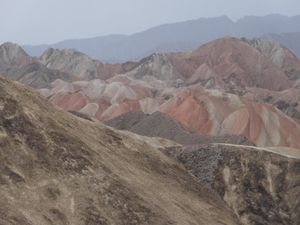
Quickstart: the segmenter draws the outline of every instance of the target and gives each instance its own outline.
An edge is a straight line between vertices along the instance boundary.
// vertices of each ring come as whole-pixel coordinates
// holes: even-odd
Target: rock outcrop
[[[187,147],[182,151],[175,151],[173,150],[169,153],[179,161],[184,164],[186,168],[200,180],[205,182],[222,197],[227,204],[233,209],[243,225],[257,224],[266,225],[296,225],[300,223],[300,191],[299,187],[300,177],[300,151],[297,149],[273,148],[262,148],[242,146],[226,144],[210,144]]]
[[[89,80],[99,78],[104,80],[109,78],[118,73],[122,73],[126,72],[134,67],[136,63],[130,63],[130,62],[122,64],[115,64],[117,65],[109,64],[104,64],[98,60],[94,60],[84,54],[73,49],[62,49],[64,50],[54,49],[51,48],[47,50],[39,57],[39,61],[43,64],[47,66],[47,68],[51,69],[60,70],[72,74],[82,80]]]
[[[13,80],[16,80],[22,83],[30,86],[36,89],[45,88],[50,88],[50,84],[57,79],[61,79],[70,81],[77,80],[72,74],[67,73],[57,70],[53,70],[49,69],[44,65],[38,62],[36,58],[29,56],[21,47],[16,44],[10,43],[5,43],[0,46],[0,72],[6,77]]]
[[[280,67],[287,75],[292,76],[294,72],[295,74],[297,71],[300,75],[300,62],[296,55],[290,50],[282,45],[278,42],[265,38],[256,38],[248,40],[246,39],[241,39],[248,43],[259,51],[266,57],[271,60],[274,64]]]
[[[3,68],[11,67],[28,64],[29,63],[33,60],[21,47],[16,44],[8,42],[4,43],[5,44],[0,45],[0,65],[1,71],[5,70]]]
[[[71,49],[65,49],[61,50],[57,49],[48,49],[40,56],[39,61],[47,67],[46,68],[59,70],[73,74],[84,80],[88,80],[97,78],[99,63],[91,59],[86,55],[75,50]]]

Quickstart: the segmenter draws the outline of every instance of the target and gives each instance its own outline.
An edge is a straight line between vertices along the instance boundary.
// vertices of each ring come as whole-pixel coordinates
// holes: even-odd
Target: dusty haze
[[[222,15],[226,15],[235,20],[247,15],[265,15],[273,13],[279,13],[288,16],[300,14],[300,3],[296,0],[248,0],[244,1],[236,0],[212,0],[208,2],[203,0],[154,0],[150,1],[128,0],[110,0],[112,1],[98,0],[81,1],[79,0],[66,0],[62,1],[56,0],[0,0],[1,5],[0,12],[0,25],[1,29],[0,38],[0,43],[7,41],[16,42],[20,44],[33,44],[52,43],[67,39],[90,37],[98,36],[115,33],[126,34],[134,33],[160,24],[199,18],[202,17],[213,17]]]

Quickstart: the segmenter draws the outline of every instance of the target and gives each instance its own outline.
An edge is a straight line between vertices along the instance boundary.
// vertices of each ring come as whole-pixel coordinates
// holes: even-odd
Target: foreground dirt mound
[[[175,151],[170,152],[172,156],[184,164],[187,169],[199,179],[208,183],[224,200],[234,211],[244,225],[256,224],[271,225],[296,225],[300,224],[300,191],[299,187],[300,177],[300,155],[299,150],[284,148],[262,148],[242,146],[226,144],[210,144],[188,147],[183,150]]]
[[[148,115],[141,112],[129,112],[123,114],[120,116],[108,121],[105,121],[105,124],[121,130],[126,130],[142,135],[152,137],[159,137],[169,139],[183,145],[188,145],[208,143],[227,143],[245,145],[255,145],[246,138],[242,136],[233,135],[211,136],[201,135],[197,133],[192,133],[183,128],[177,121],[170,117],[166,114],[160,112],[156,112],[152,114]]]
[[[226,224],[230,225],[237,224],[235,217],[221,199],[199,183],[174,161],[163,154],[157,148],[163,149],[166,144],[138,139],[133,135],[119,133],[111,129],[77,117],[58,109],[34,93],[21,86],[0,78],[0,224],[11,225],[45,225],[49,224],[65,225],[70,224],[74,225],[145,224],[187,224]]]

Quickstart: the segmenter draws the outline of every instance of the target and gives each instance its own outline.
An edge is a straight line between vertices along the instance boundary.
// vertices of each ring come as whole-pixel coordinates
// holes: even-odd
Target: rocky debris
[[[227,143],[243,145],[255,145],[246,138],[242,136],[231,135],[213,136],[201,135],[197,133],[192,133],[182,127],[177,121],[165,114],[160,112],[156,112],[152,114],[145,114],[141,112],[129,112],[121,115],[108,121],[103,122],[106,124],[120,130],[127,130],[140,135],[152,137],[158,137],[168,139],[176,142],[183,145],[191,145],[207,143]]]
[[[111,128],[82,119],[60,110],[35,93],[16,83],[0,78],[0,224],[7,224],[42,225],[63,224],[85,225],[132,224],[140,225],[147,224],[178,224],[182,225],[195,224],[218,224],[234,225],[239,224],[235,216],[222,200],[218,196],[192,177],[184,168],[161,152],[166,146],[163,141],[139,138],[132,134],[119,133]]]
[[[169,155],[171,155],[184,165],[188,170],[200,180],[205,182],[222,197],[225,202],[230,206],[238,217],[243,225],[257,224],[268,225],[296,225],[300,223],[300,151],[297,149],[273,148],[261,148],[246,146],[242,146],[227,144],[209,144],[207,145],[190,146],[182,150],[175,150],[169,151]]]

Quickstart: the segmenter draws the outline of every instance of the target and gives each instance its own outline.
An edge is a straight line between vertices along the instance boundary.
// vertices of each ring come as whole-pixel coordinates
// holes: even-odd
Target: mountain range
[[[188,51],[196,48],[203,44],[218,38],[226,36],[245,37],[249,38],[258,37],[265,34],[272,33],[278,34],[292,32],[300,32],[299,24],[300,22],[300,16],[288,17],[276,14],[265,16],[249,16],[233,21],[226,16],[211,18],[203,18],[170,24],[166,24],[151,28],[141,32],[130,35],[111,35],[92,38],[73,40],[67,40],[57,43],[49,45],[37,45],[39,46],[26,45],[22,46],[29,54],[37,56],[41,55],[47,48],[57,48],[62,49],[69,48],[73,48],[86,54],[93,58],[106,62],[117,63],[135,60],[139,60],[153,53],[175,52],[182,51]],[[296,49],[295,53],[300,53]]]
[[[0,47],[0,224],[51,225],[99,225],[128,225],[205,224],[248,225],[258,224],[269,225],[300,225],[299,185],[300,169],[300,60],[292,51],[269,36],[262,38],[231,37],[227,36],[208,41],[188,51],[149,54],[140,60],[123,63],[106,63],[74,49],[47,48],[40,56],[32,56],[17,44],[3,43]],[[268,26],[274,32],[281,27],[287,29],[298,17],[288,18],[275,15],[261,18],[250,17],[233,24],[242,24],[252,21],[245,30],[256,29],[258,33]],[[108,45],[123,36],[103,40]],[[231,21],[222,17],[213,21],[218,23],[223,20]]]
[[[110,120],[127,112],[136,111],[151,114],[158,111],[166,114],[177,121],[187,130],[205,135],[243,135],[258,146],[280,146],[299,147],[300,143],[298,139],[300,132],[299,122],[300,116],[299,93],[300,61],[291,51],[278,43],[267,39],[242,39],[226,37],[208,43],[195,50],[187,52],[160,54],[153,54],[137,62],[121,64],[106,64],[91,58],[84,54],[74,50],[47,49],[39,58],[30,56],[17,45],[6,43],[0,47],[3,55],[0,70],[7,77],[18,80],[35,88],[48,99],[65,110],[84,114],[101,121]],[[32,84],[33,79],[36,83],[41,77],[45,77],[44,82]],[[33,70],[23,70],[28,67]],[[15,71],[22,71],[21,75]]]

